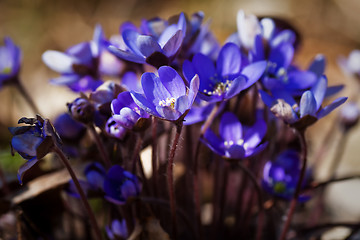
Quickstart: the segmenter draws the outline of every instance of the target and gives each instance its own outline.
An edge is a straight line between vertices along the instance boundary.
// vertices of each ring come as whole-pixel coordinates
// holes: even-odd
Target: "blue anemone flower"
[[[139,195],[141,190],[141,185],[137,177],[131,173],[127,171],[125,171],[122,167],[118,165],[113,165],[108,171],[105,177],[104,184],[105,198],[109,201],[116,204],[125,204],[128,198],[135,197]]]
[[[123,39],[128,49],[120,49],[115,46],[111,45],[108,46],[108,50],[121,59],[132,62],[139,63],[148,63],[156,67],[159,67],[163,65],[168,65],[175,57],[182,45],[186,32],[186,20],[185,15],[181,13],[177,24],[173,24],[165,27],[161,34],[157,36],[153,33],[146,35],[141,34],[132,28],[125,28],[122,34]]]
[[[111,102],[111,109],[113,114],[112,118],[123,127],[129,129],[139,130],[144,128],[146,124],[144,124],[148,118],[149,120],[150,115],[136,104],[131,96],[130,92],[126,91],[119,94],[116,99]]]
[[[5,45],[4,46],[0,46],[0,87],[13,81],[17,81],[21,63],[21,51],[19,47],[15,45],[11,39],[12,38],[6,37],[4,40]]]
[[[324,74],[318,81],[311,89],[312,90],[305,91],[302,95],[299,103],[297,103],[293,97],[289,93],[285,91],[272,91],[272,96],[261,90],[259,91],[263,101],[270,109],[273,114],[287,123],[297,128],[303,129],[317,121],[319,119],[326,116],[336,108],[342,104],[347,100],[347,97],[341,97],[335,100],[327,106],[322,108],[321,106],[324,99],[326,95],[327,89],[327,79]]]
[[[165,120],[174,121],[182,120],[191,107],[197,94],[199,87],[199,79],[197,75],[194,76],[190,82],[190,89],[185,85],[184,81],[180,76],[173,68],[167,66],[163,66],[158,69],[159,76],[149,72],[143,74],[141,78],[142,87],[144,91],[144,95],[133,91],[131,91],[131,95],[135,103],[141,108],[150,114],[154,116]]]
[[[121,220],[121,221],[116,219],[111,222],[110,226],[106,226],[105,228],[107,235],[108,236],[110,240],[116,240],[120,238],[121,239],[127,239],[128,235],[127,227],[125,219]]]
[[[37,163],[39,160],[52,151],[53,146],[62,144],[61,140],[55,130],[53,126],[48,119],[44,119],[37,114],[37,118],[22,118],[18,121],[19,125],[21,123],[27,124],[25,126],[15,127],[9,127],[9,130],[13,136],[11,143],[12,151],[14,150],[18,152],[27,162],[20,167],[18,171],[18,179],[21,185],[24,173]]]
[[[277,156],[276,161],[268,161],[265,165],[263,171],[263,176],[262,185],[265,190],[269,193],[275,196],[288,200],[292,199],[295,191],[300,174],[300,164],[299,153],[294,150],[286,150]],[[309,199],[311,197],[303,195],[299,195],[299,201],[303,202]],[[306,181],[303,182],[306,183]]]
[[[229,99],[236,95],[241,91],[248,88],[260,78],[266,69],[266,62],[262,61],[248,65],[242,68],[242,57],[239,47],[232,43],[227,43],[222,48],[217,59],[216,68],[210,58],[200,53],[197,54],[193,57],[192,62],[185,60],[183,67],[183,73],[187,80],[192,79],[195,74],[198,74],[200,79],[199,93],[199,97],[206,101],[213,102],[217,102]]]
[[[266,133],[267,129],[265,121],[261,119],[256,121],[254,125],[249,127],[246,127],[241,124],[238,119],[232,112],[227,112],[222,115],[220,122],[219,131],[219,137],[210,129],[206,132],[202,141],[212,150],[217,154],[226,158],[237,159],[249,157],[263,150],[267,145],[267,143],[261,143]]]
[[[66,85],[73,91],[78,92],[90,90],[94,90],[103,83],[100,79],[99,66],[99,58],[101,53],[102,45],[105,41],[102,29],[100,25],[97,25],[94,32],[94,39],[90,42],[83,42],[69,48],[65,53],[48,49],[42,56],[43,61],[48,67],[62,75],[49,81],[52,83],[58,85]]]

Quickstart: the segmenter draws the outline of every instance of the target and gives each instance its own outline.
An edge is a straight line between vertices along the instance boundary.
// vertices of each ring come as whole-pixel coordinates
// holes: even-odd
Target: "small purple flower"
[[[21,60],[21,51],[19,47],[15,45],[11,39],[12,38],[6,37],[4,40],[5,45],[4,46],[0,46],[0,88],[4,85],[8,84],[14,81],[18,81],[18,75],[20,70]]]
[[[48,119],[44,119],[38,115],[37,118],[22,118],[18,121],[19,125],[21,123],[27,124],[25,126],[15,127],[10,127],[9,130],[13,136],[11,143],[12,151],[14,150],[18,152],[27,162],[19,168],[18,173],[18,179],[21,185],[24,173],[28,170],[47,154],[52,151],[52,147],[56,144],[57,145],[61,145],[61,140],[55,130],[53,126]]]
[[[127,129],[122,126],[112,117],[110,117],[107,121],[105,125],[105,131],[111,136],[121,140],[124,139],[125,136],[127,132]]]
[[[177,24],[170,25],[165,28],[158,37],[154,34],[146,35],[142,35],[132,28],[127,28],[123,31],[122,36],[127,48],[128,49],[120,49],[111,45],[107,49],[121,59],[132,62],[141,63],[148,63],[156,67],[159,67],[163,65],[167,65],[174,59],[182,44],[186,33],[186,22],[185,15],[181,13]]]
[[[84,174],[86,178],[87,181],[94,190],[102,190],[103,188],[106,172],[104,167],[99,163],[98,162],[94,162],[89,164],[88,164],[84,170]]]
[[[146,124],[147,120],[145,119],[149,119],[150,115],[142,109],[136,104],[131,96],[130,92],[126,91],[119,94],[117,98],[112,101],[111,105],[111,109],[113,114],[112,118],[119,124],[125,128],[129,129],[140,130],[145,128],[150,124]]]
[[[110,240],[123,239],[127,239],[128,235],[127,227],[126,222],[124,219],[120,221],[116,219],[112,221],[110,226],[106,226],[105,228],[107,235],[108,236]]]
[[[299,103],[297,103],[291,95],[285,91],[273,91],[271,96],[265,92],[261,90],[259,91],[262,98],[264,102],[270,109],[273,114],[277,117],[283,120],[288,124],[298,129],[303,129],[314,123],[319,119],[326,116],[336,108],[342,104],[347,100],[347,97],[341,97],[335,100],[330,104],[322,109],[321,105],[327,92],[327,79],[324,74],[318,81],[311,89],[312,90],[305,91],[302,95]]]
[[[257,81],[263,74],[266,68],[266,62],[264,61],[254,63],[242,68],[242,57],[239,47],[232,43],[227,43],[222,47],[217,60],[216,68],[210,58],[200,53],[196,54],[193,58],[191,62],[187,60],[184,62],[183,69],[184,75],[188,80],[193,78],[195,74],[198,74],[200,79],[199,93],[199,97],[206,101],[212,102],[216,102],[231,98],[236,95],[241,91],[249,87]]]
[[[141,189],[141,185],[137,177],[131,173],[124,170],[120,165],[115,165],[109,169],[105,177],[104,185],[105,197],[110,202],[117,204],[125,204],[128,198],[137,197],[140,193]]]
[[[100,79],[99,68],[99,59],[104,38],[102,30],[100,25],[97,25],[94,32],[94,37],[93,41],[80,43],[70,48],[64,53],[58,51],[48,50],[42,56],[43,61],[48,67],[57,72],[61,73],[61,77],[56,78],[51,80],[51,83],[58,85],[66,85],[72,90],[76,92],[91,90],[94,90],[103,83]]]
[[[79,180],[79,182],[82,188],[86,194],[88,198],[95,197],[103,196],[103,186],[105,178],[106,172],[104,168],[100,163],[94,162],[87,165],[84,170],[84,174],[86,178],[85,180]],[[66,188],[66,192],[73,197],[80,198],[80,196],[74,183],[72,179],[71,181],[70,179],[68,187]]]
[[[159,68],[158,72],[159,76],[149,72],[143,74],[141,78],[142,87],[144,91],[144,95],[131,91],[131,94],[135,103],[141,108],[153,116],[170,121],[175,121],[182,120],[191,107],[193,103],[199,88],[199,79],[197,75],[194,76],[190,82],[190,89],[185,85],[184,81],[176,71],[172,67],[164,66]]]
[[[242,126],[238,119],[232,112],[227,112],[222,115],[220,122],[219,133],[220,136],[218,136],[210,129],[205,133],[203,142],[211,149],[217,154],[224,157],[232,159],[237,159],[249,157],[261,151],[266,147],[267,143],[261,143],[266,133],[267,129],[266,124],[264,120],[260,120],[256,121],[254,125],[249,127]]]
[[[282,199],[290,200],[293,196],[296,188],[300,173],[300,164],[299,153],[293,150],[287,150],[278,155],[275,161],[269,161],[265,164],[263,172],[263,176],[262,185],[265,190],[269,193],[277,197],[284,198]],[[300,196],[299,201],[303,202],[309,199],[309,196]]]

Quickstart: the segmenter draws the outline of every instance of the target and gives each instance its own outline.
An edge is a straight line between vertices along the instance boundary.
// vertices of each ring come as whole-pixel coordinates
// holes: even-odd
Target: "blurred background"
[[[189,15],[200,10],[205,13],[205,20],[211,21],[211,28],[221,44],[232,33],[236,31],[236,14],[239,9],[260,16],[276,17],[286,19],[301,33],[302,41],[296,61],[301,68],[306,68],[312,59],[319,53],[325,54],[328,61],[326,71],[330,84],[346,84],[345,89],[338,95],[345,96],[357,96],[359,89],[358,82],[349,76],[345,76],[337,65],[337,58],[341,55],[347,56],[352,49],[360,49],[360,1],[356,0],[237,0],[221,1],[217,0],[181,1],[170,0],[166,1],[150,0],[114,0],[110,1],[90,0],[49,0],[17,0],[0,0],[0,40],[9,35],[17,45],[21,47],[23,54],[23,63],[20,78],[40,109],[43,116],[52,119],[60,113],[66,111],[66,103],[71,101],[78,96],[64,87],[53,86],[48,83],[49,79],[59,75],[46,67],[41,60],[41,54],[48,49],[63,51],[69,47],[80,42],[91,40],[95,24],[100,23],[103,27],[107,37],[119,33],[119,27],[122,22],[129,20],[139,25],[142,18],[151,18],[157,16],[165,19],[182,11]],[[11,138],[7,126],[14,126],[19,118],[25,116],[32,117],[32,112],[14,87],[7,87],[0,90],[0,145],[1,157],[9,155],[9,142]],[[328,190],[329,208],[339,210],[334,212],[338,218],[345,220],[360,220],[360,194],[354,195],[360,188],[359,180],[354,180],[335,185]],[[360,130],[357,126],[350,134],[341,163],[338,168],[338,175],[347,174],[360,174],[360,163],[358,145],[360,141]],[[320,145],[338,114],[334,113],[329,118],[320,121],[310,128],[308,139],[311,146],[309,159]],[[316,174],[319,179],[327,177],[326,172],[328,165],[326,161]],[[334,150],[330,146],[326,154],[330,160]]]

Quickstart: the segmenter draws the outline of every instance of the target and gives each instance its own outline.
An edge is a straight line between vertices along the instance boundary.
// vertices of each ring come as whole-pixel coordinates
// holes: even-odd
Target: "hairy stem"
[[[169,155],[167,169],[167,175],[168,187],[170,203],[172,220],[173,236],[174,240],[178,239],[177,238],[177,229],[176,208],[176,202],[174,188],[174,178],[173,180],[174,175],[173,170],[175,153],[180,137],[181,132],[183,124],[181,120],[180,122],[176,124],[176,132]]]
[[[109,157],[101,140],[98,134],[95,129],[95,127],[91,124],[89,124],[88,127],[93,138],[94,139],[98,149],[100,152],[101,157],[106,168],[109,169],[112,165],[109,159]]]
[[[80,184],[72,168],[64,154],[61,150],[61,149],[54,145],[53,150],[56,154],[57,154],[68,171],[73,181],[82,201],[85,208],[88,214],[90,223],[92,227],[96,237],[96,239],[101,240],[102,238],[101,232],[96,220],[95,216],[91,208],[84,192],[82,189]]]
[[[285,240],[286,238],[287,233],[289,229],[296,206],[301,189],[302,183],[305,175],[307,163],[307,147],[305,137],[305,132],[303,129],[302,131],[298,131],[301,145],[302,153],[302,165],[298,182],[296,187],[295,192],[289,206],[288,212],[284,226],[280,236],[280,240]]]
[[[40,114],[40,112],[34,101],[25,89],[23,85],[19,79],[15,82],[16,89],[17,88],[21,94],[25,99],[28,103],[31,108],[35,114]]]

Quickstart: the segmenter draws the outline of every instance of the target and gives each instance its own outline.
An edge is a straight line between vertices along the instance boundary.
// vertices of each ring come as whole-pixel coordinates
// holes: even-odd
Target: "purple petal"
[[[233,145],[227,149],[226,150],[226,157],[236,159],[240,159],[244,157],[245,155],[245,148],[244,150],[243,146],[237,145],[235,144]]]
[[[132,90],[136,92],[142,93],[143,92],[140,81],[139,82],[138,76],[136,73],[132,72],[127,72],[123,75],[122,80],[122,85],[124,85],[128,90]]]
[[[160,78],[153,73],[147,72],[142,75],[141,79],[142,87],[144,91],[144,93],[147,99],[152,102],[156,107],[159,103],[159,101],[165,100],[172,97],[171,93],[166,89]]]
[[[183,64],[183,74],[187,81],[190,81],[196,74],[195,70],[192,63],[188,60],[185,60]]]
[[[288,44],[281,44],[281,45],[271,51],[269,58],[269,61],[275,63],[276,63],[278,68],[282,67],[286,69],[290,65],[294,55],[294,49],[292,45]]]
[[[94,57],[99,57],[100,55],[102,44],[102,43],[104,39],[104,33],[102,28],[100,24],[96,24],[93,36],[93,43],[95,43],[91,45],[92,49],[92,53]]]
[[[259,93],[262,99],[266,106],[268,106],[270,108],[272,107],[276,100],[276,99],[269,95],[269,94],[262,90],[259,90]]]
[[[186,110],[190,109],[191,106],[188,96],[184,95],[180,97],[176,100],[175,104],[174,109],[182,114],[184,114]]]
[[[229,88],[225,93],[224,99],[229,99],[240,93],[243,89],[244,90],[247,84],[247,80],[245,76],[241,75],[240,76],[233,80],[230,87]]]
[[[68,54],[75,57],[79,60],[81,64],[91,64],[92,62],[93,57],[90,44],[89,42],[83,42],[85,43],[80,43],[76,45],[69,48],[66,52]]]
[[[154,104],[146,99],[142,94],[137,93],[133,91],[130,91],[131,95],[135,103],[142,109],[152,115],[160,117],[159,116],[159,115]]]
[[[223,141],[223,140],[219,138],[219,137],[215,135],[211,129],[209,129],[205,132],[204,137],[205,140],[202,140],[209,148],[217,154],[222,156],[226,155],[225,154],[224,150],[219,146],[222,146],[224,142]]]
[[[57,78],[51,79],[50,82],[51,84],[60,85],[68,85],[76,83],[80,78],[80,76],[76,74],[71,74],[67,75],[63,75]]]
[[[255,148],[262,140],[266,133],[267,129],[267,125],[265,121],[261,119],[260,119],[244,133],[244,144],[246,144],[248,148]]]
[[[324,98],[327,88],[327,79],[325,75],[324,74],[312,88],[311,91],[312,92],[316,102],[316,110],[318,110],[320,108]]]
[[[255,155],[260,152],[264,150],[267,147],[268,143],[269,142],[264,142],[266,143],[261,144],[258,146],[254,148],[249,148],[245,149],[245,157],[247,157]]]
[[[303,71],[295,70],[288,73],[288,79],[287,88],[290,89],[306,89],[314,85],[314,84],[318,78],[316,76],[313,72],[307,71]]]
[[[211,59],[204,55],[200,53],[199,53],[194,56],[192,61],[194,69],[198,73],[200,80],[201,89],[210,87],[208,85],[209,79],[213,77],[215,75],[216,71],[213,63]]]
[[[164,53],[167,57],[171,57],[175,55],[178,51],[182,44],[183,40],[183,32],[180,30],[179,30],[167,41],[163,47],[163,51]]]
[[[143,56],[148,57],[155,52],[162,52],[162,50],[159,44],[155,41],[153,37],[150,36],[140,35],[136,38],[136,45],[139,50]]]
[[[325,95],[325,98],[329,97],[336,94],[337,93],[341,91],[344,87],[344,85],[336,85],[338,86],[333,86],[327,87]]]
[[[347,97],[342,97],[333,101],[333,102],[322,109],[320,111],[317,115],[318,120],[319,119],[324,117],[334,110],[335,109],[344,103],[347,99]]]
[[[297,103],[290,93],[288,91],[284,90],[273,90],[273,97],[276,99],[282,99],[286,102],[292,106],[296,105]]]
[[[135,31],[131,30],[132,29],[127,29],[122,33],[123,39],[125,43],[130,50],[135,53],[135,55],[141,56],[145,57],[141,52],[138,47],[137,42],[137,40],[140,35],[140,34]]]
[[[132,62],[139,63],[145,63],[146,61],[146,60],[145,56],[141,55],[137,55],[133,53],[126,51],[120,49],[114,46],[110,45],[108,48],[109,53],[110,52],[121,59]]]
[[[296,39],[296,36],[294,32],[290,30],[286,29],[288,30],[284,30],[275,36],[275,38],[271,41],[271,45],[272,47],[276,47],[280,45],[280,44],[287,43],[293,45]]]
[[[236,144],[237,140],[242,139],[242,126],[238,119],[234,114],[230,112],[227,112],[222,115],[220,123],[219,131],[222,138],[226,141],[233,141],[234,144]]]
[[[165,107],[160,106],[156,106],[156,110],[160,116],[160,118],[167,119],[165,120],[175,121],[179,119],[183,113],[180,112],[176,110],[169,106],[163,106]]]
[[[261,61],[259,62],[253,63],[247,66],[242,70],[241,74],[245,75],[248,79],[247,78],[247,82],[244,88],[247,88],[254,84],[257,80],[258,81],[263,74],[267,66],[267,62],[265,61]]]
[[[317,110],[315,97],[311,91],[307,91],[303,93],[303,94],[300,101],[300,116],[301,118],[307,115],[310,115],[315,116],[315,114]]]
[[[47,51],[43,53],[42,58],[43,62],[51,69],[57,72],[66,74],[67,73],[73,73],[73,67],[72,69],[73,64],[78,63],[78,60],[74,57],[68,55],[59,51],[47,50]]]
[[[189,105],[190,105],[189,108],[192,105],[197,95],[199,88],[200,81],[198,75],[195,75],[192,79],[190,83],[190,88],[188,93]]]
[[[111,109],[114,114],[119,114],[121,109],[125,107],[129,107],[132,108],[135,104],[131,95],[129,91],[127,91],[119,94],[118,93],[117,99],[114,99],[111,103]]]
[[[19,168],[17,176],[18,176],[19,183],[22,185],[23,184],[22,182],[23,176],[27,170],[28,170],[38,162],[37,158],[32,160],[28,161]]]
[[[326,63],[326,59],[324,55],[320,54],[318,54],[315,58],[311,64],[308,69],[308,71],[315,73],[318,78],[322,76],[324,74]]]
[[[186,89],[185,84],[183,80],[179,75],[173,68],[167,66],[163,66],[158,69],[158,71],[159,77],[163,85],[167,90],[170,94],[170,95],[176,99],[186,94]],[[161,99],[164,100],[165,98]]]
[[[240,73],[241,61],[241,55],[239,47],[233,43],[226,43],[222,48],[219,54],[219,56],[217,60],[217,73],[221,76],[235,75]]]

